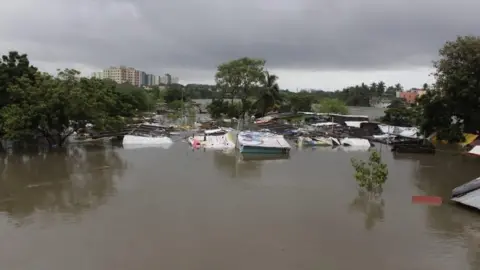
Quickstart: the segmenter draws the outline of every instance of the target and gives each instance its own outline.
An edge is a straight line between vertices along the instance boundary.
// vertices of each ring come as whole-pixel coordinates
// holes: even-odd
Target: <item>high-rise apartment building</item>
[[[112,67],[108,68],[103,71],[104,73],[105,78],[111,79],[119,84],[126,82],[126,72],[124,67]]]
[[[169,74],[165,74],[164,76],[159,76],[151,74],[129,67],[123,66],[117,67],[111,67],[104,70],[100,72],[93,72],[92,77],[103,79],[110,79],[120,84],[125,83],[129,83],[136,86],[151,86],[163,84],[170,84],[179,82],[179,77],[173,77]]]
[[[147,85],[146,84],[146,73],[142,71],[137,70],[136,73],[136,80],[138,77],[138,84],[136,85],[141,86]]]
[[[130,67],[126,67],[125,70],[126,78],[126,82],[129,82],[130,84],[138,86],[138,77],[136,77],[136,71],[135,69]]]

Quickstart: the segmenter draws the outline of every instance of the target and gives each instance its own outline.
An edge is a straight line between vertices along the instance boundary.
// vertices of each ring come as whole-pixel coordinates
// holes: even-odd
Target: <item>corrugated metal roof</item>
[[[475,190],[460,197],[458,197],[452,198],[452,201],[458,202],[458,203],[472,207],[480,210],[480,189]]]

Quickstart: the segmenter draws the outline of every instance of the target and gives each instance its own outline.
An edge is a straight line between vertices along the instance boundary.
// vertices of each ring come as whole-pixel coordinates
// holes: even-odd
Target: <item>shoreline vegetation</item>
[[[80,76],[80,72],[72,69],[58,70],[56,75],[48,74],[31,65],[27,55],[12,51],[0,58],[0,138],[4,140],[36,143],[42,142],[51,147],[62,147],[70,135],[92,130],[99,132],[122,130],[146,113],[153,112],[163,114],[170,120],[187,119],[195,123],[196,114],[203,111],[199,105],[194,103],[193,99],[209,99],[213,101],[205,108],[212,119],[235,118],[244,123],[247,116],[261,117],[272,112],[290,112],[311,111],[321,113],[348,114],[348,106],[358,106],[369,107],[372,99],[390,99],[391,103],[384,116],[379,120],[387,124],[401,126],[418,126],[423,134],[436,133],[438,139],[452,143],[464,141],[463,133],[477,133],[480,129],[480,36],[462,36],[453,41],[447,41],[439,51],[439,58],[434,63],[435,84],[431,85],[424,84],[422,89],[427,91],[413,105],[395,97],[397,91],[404,91],[400,83],[389,87],[383,82],[356,85],[335,91],[304,91],[294,92],[279,88],[277,76],[267,71],[265,60],[245,57],[220,64],[215,75],[215,85],[187,84],[160,85],[147,89],[126,83],[122,84],[106,79],[89,78]]]

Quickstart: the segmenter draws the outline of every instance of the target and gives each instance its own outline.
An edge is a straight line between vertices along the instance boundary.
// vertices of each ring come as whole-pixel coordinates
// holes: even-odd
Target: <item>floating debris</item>
[[[437,196],[412,196],[412,203],[417,204],[422,204],[436,206],[442,205],[442,198]]]

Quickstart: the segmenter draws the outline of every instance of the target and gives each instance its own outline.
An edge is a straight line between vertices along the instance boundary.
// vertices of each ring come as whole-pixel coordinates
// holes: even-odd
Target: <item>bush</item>
[[[362,160],[351,159],[351,163],[355,170],[354,176],[359,186],[359,188],[370,193],[379,194],[382,192],[382,188],[387,179],[388,175],[388,170],[387,165],[381,162],[381,157],[378,151],[372,150],[368,162],[368,163]]]

